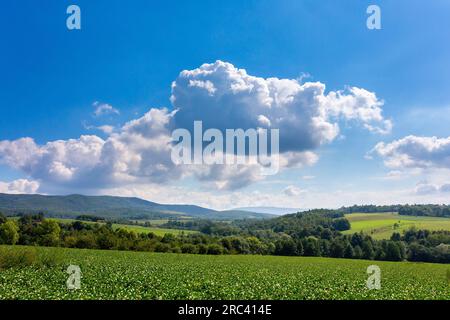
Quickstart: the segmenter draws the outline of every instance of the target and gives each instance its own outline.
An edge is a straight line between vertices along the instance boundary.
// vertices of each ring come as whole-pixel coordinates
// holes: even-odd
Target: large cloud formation
[[[338,119],[357,120],[366,128],[372,131],[383,133],[389,132],[392,126],[391,121],[383,118],[382,109],[383,102],[377,99],[375,94],[364,89],[352,87],[346,91],[330,92],[325,95],[325,84],[318,82],[308,82],[303,84],[296,80],[272,78],[266,79],[249,75],[244,69],[238,69],[229,63],[218,61],[212,64],[205,64],[196,70],[183,71],[172,85],[172,94],[171,99],[173,106],[179,110],[174,117],[178,127],[190,128],[195,120],[201,119],[205,128],[217,128],[223,130],[229,128],[280,128],[280,152],[313,150],[323,144],[333,141],[339,133]]]
[[[84,135],[77,139],[52,141],[40,146],[35,143],[32,138],[24,138],[13,141],[0,141],[0,160],[11,167],[21,170],[30,177],[56,185],[65,185],[88,188],[93,185],[97,188],[129,183],[146,182],[160,182],[179,177],[180,172],[173,164],[170,157],[170,146],[171,138],[169,130],[165,127],[173,116],[165,109],[152,109],[141,118],[126,123],[117,134],[113,134],[105,140],[94,135]]]
[[[446,168],[450,169],[450,137],[446,138],[430,137],[420,137],[411,135],[389,143],[379,142],[371,152],[383,157],[385,165],[391,168]]]
[[[325,94],[325,85],[319,82],[300,83],[296,80],[272,78],[266,79],[252,76],[228,63],[218,61],[212,64],[205,64],[196,70],[183,71],[173,83],[171,99],[173,110],[153,108],[141,118],[130,121],[104,139],[94,135],[84,135],[76,139],[52,141],[39,146],[32,138],[23,138],[12,141],[0,141],[0,162],[21,171],[31,178],[45,184],[70,188],[98,189],[138,183],[162,183],[188,176],[196,176],[198,180],[213,183],[218,189],[236,189],[261,179],[258,168],[253,165],[205,165],[199,166],[175,165],[171,160],[171,131],[176,128],[192,128],[194,120],[202,120],[204,129],[213,128],[221,129],[280,128],[280,164],[282,168],[314,164],[318,158],[314,151],[323,144],[332,142],[339,135],[339,120],[355,121],[368,130],[379,133],[389,132],[393,124],[382,116],[382,102],[373,93],[361,88],[351,87],[344,91],[332,91]]]

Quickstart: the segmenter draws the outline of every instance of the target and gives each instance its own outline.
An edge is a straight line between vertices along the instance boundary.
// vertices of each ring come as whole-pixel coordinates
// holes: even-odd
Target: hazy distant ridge
[[[251,218],[267,218],[272,216],[268,214],[237,210],[222,211],[218,211],[193,205],[173,204],[161,204],[133,197],[99,196],[71,195],[64,196],[30,195],[22,195],[0,194],[0,211],[10,215],[22,213],[27,213],[44,212],[47,216],[62,217],[74,217],[84,214],[94,215],[106,218],[145,219],[160,218],[173,218],[184,216],[199,218],[223,220]]]

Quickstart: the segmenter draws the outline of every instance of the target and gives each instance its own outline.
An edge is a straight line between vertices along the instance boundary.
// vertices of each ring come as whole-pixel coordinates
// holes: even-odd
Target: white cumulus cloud
[[[165,108],[153,108],[140,118],[131,120],[122,126],[103,126],[98,128],[109,135],[105,139],[94,135],[83,135],[75,139],[50,141],[39,145],[31,137],[0,141],[0,162],[18,170],[47,186],[84,189],[90,188],[95,189],[122,187],[128,185],[164,183],[191,176],[218,189],[229,190],[240,188],[262,179],[260,165],[175,165],[171,159],[172,142],[171,135],[173,128],[191,129],[195,120],[203,120],[203,129],[214,128],[224,131],[228,129],[251,129],[255,128],[280,129],[280,168],[287,168],[313,165],[318,161],[317,148],[336,139],[339,133],[341,120],[352,121],[371,131],[382,133],[389,131],[392,123],[382,116],[383,102],[373,93],[362,88],[351,87],[343,91],[326,92],[324,84],[319,82],[302,82],[294,79],[262,78],[253,76],[229,63],[218,61],[211,64],[205,64],[196,69],[182,71],[172,85],[171,101],[173,105],[173,112]],[[95,116],[120,113],[111,105],[95,102]],[[295,193],[295,189],[286,192]]]
[[[178,127],[191,128],[195,120],[202,120],[205,128],[216,128],[222,130],[229,128],[276,128],[280,129],[280,152],[311,150],[334,140],[339,134],[339,119],[355,121],[371,131],[382,133],[389,132],[392,126],[391,121],[384,118],[382,114],[383,101],[379,100],[374,93],[361,88],[351,87],[344,91],[333,91],[326,93],[325,84],[318,82],[310,82],[302,83],[295,79],[262,78],[249,75],[244,69],[239,69],[227,62],[217,61],[211,64],[205,64],[196,69],[183,71],[173,83],[171,100],[173,105],[178,111],[174,118]]]
[[[389,143],[379,142],[374,148],[371,153],[374,153],[383,158],[386,166],[392,168],[450,168],[450,137],[446,138],[428,137],[420,137],[412,135]]]
[[[6,182],[0,181],[0,193],[17,194],[32,194],[36,193],[39,188],[39,182],[35,181],[31,181],[26,179],[20,179],[9,182]]]
[[[298,196],[304,192],[304,191],[297,187],[292,185],[286,187],[283,192],[287,195],[287,196],[294,197]]]
[[[166,109],[151,109],[147,114],[124,125],[118,133],[114,133],[105,140],[95,135],[84,135],[77,139],[61,140],[48,142],[43,145],[39,145],[31,138],[24,138],[13,141],[0,141],[0,162],[19,170],[34,178],[53,184],[60,184],[68,186],[92,186],[99,187],[141,181],[161,182],[178,175],[179,171],[174,166],[170,157],[170,144],[171,140],[170,131],[161,129],[171,116]],[[158,125],[154,122],[164,122]]]
[[[95,107],[94,114],[97,117],[102,115],[113,114],[120,114],[119,110],[110,105],[111,104],[101,103],[96,101],[93,104],[94,109]]]

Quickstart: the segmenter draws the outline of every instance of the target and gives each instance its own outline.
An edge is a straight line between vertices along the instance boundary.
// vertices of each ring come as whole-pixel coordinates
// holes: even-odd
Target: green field
[[[156,227],[148,227],[136,225],[118,224],[114,224],[111,226],[115,229],[121,228],[130,231],[134,231],[137,233],[149,233],[151,232],[158,236],[163,236],[166,234],[170,234],[179,235],[183,233],[188,234],[198,233],[197,231],[187,230],[174,229],[162,228],[156,226],[167,222],[168,220],[159,219],[161,220],[147,220]],[[49,220],[53,220],[57,221],[61,223],[71,223],[80,220],[65,218],[49,218]],[[88,224],[94,224],[97,222],[87,221],[80,221]],[[11,217],[11,219],[18,219],[18,217]]]
[[[171,234],[178,235],[182,233],[188,234],[197,233],[199,232],[188,230],[170,229],[155,227],[147,227],[135,225],[113,224],[113,229],[123,228],[129,231],[134,231],[137,233],[148,233],[152,232],[158,236],[163,236],[166,234]]]
[[[409,229],[412,227],[416,227],[417,229],[438,230],[450,230],[450,218],[424,217],[409,216],[399,215],[395,213],[355,213],[345,215],[351,224],[351,229],[343,233],[346,234],[350,234],[361,231],[372,236],[375,239],[389,239],[394,232],[404,233],[402,232]],[[399,225],[395,228],[395,224]]]
[[[155,219],[153,220],[134,220],[134,221],[139,223],[140,222],[147,222],[147,221],[151,223],[153,225],[158,226],[166,223],[170,220],[168,219]]]
[[[108,251],[36,247],[38,256],[53,256],[57,264],[50,267],[34,266],[4,269],[0,271],[0,299],[450,299],[450,286],[446,276],[450,266],[437,264],[398,262],[385,262],[307,257],[237,256],[211,256]],[[66,269],[69,264],[79,265],[82,271],[81,290],[69,291],[66,287],[67,274]],[[366,288],[367,266],[377,264],[381,269],[381,290],[370,290]],[[24,247],[16,247],[12,250],[24,250]]]
[[[169,229],[165,228],[153,227],[146,227],[137,225],[117,224],[112,224],[113,229],[117,229],[121,228],[129,231],[133,231],[137,233],[149,233],[151,232],[158,236],[163,236],[166,234],[171,234],[178,235],[182,233],[189,234],[197,233],[199,232],[189,230]],[[55,220],[62,223],[71,223],[78,220],[72,219],[50,218],[48,220]],[[85,221],[81,221],[84,223],[93,224],[97,222]],[[159,221],[164,221],[162,220],[156,220]]]

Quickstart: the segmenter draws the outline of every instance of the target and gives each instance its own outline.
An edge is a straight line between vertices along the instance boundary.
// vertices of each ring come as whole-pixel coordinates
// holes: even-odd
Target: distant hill
[[[93,215],[105,218],[144,219],[157,219],[186,217],[219,220],[250,219],[254,218],[257,219],[274,217],[269,214],[237,210],[225,211],[218,211],[193,205],[169,204],[161,204],[144,200],[139,198],[131,197],[101,196],[69,195],[65,196],[29,195],[0,194],[0,211],[8,215],[15,215],[23,213],[32,213],[43,212],[46,216],[66,218],[73,218],[80,215]]]

